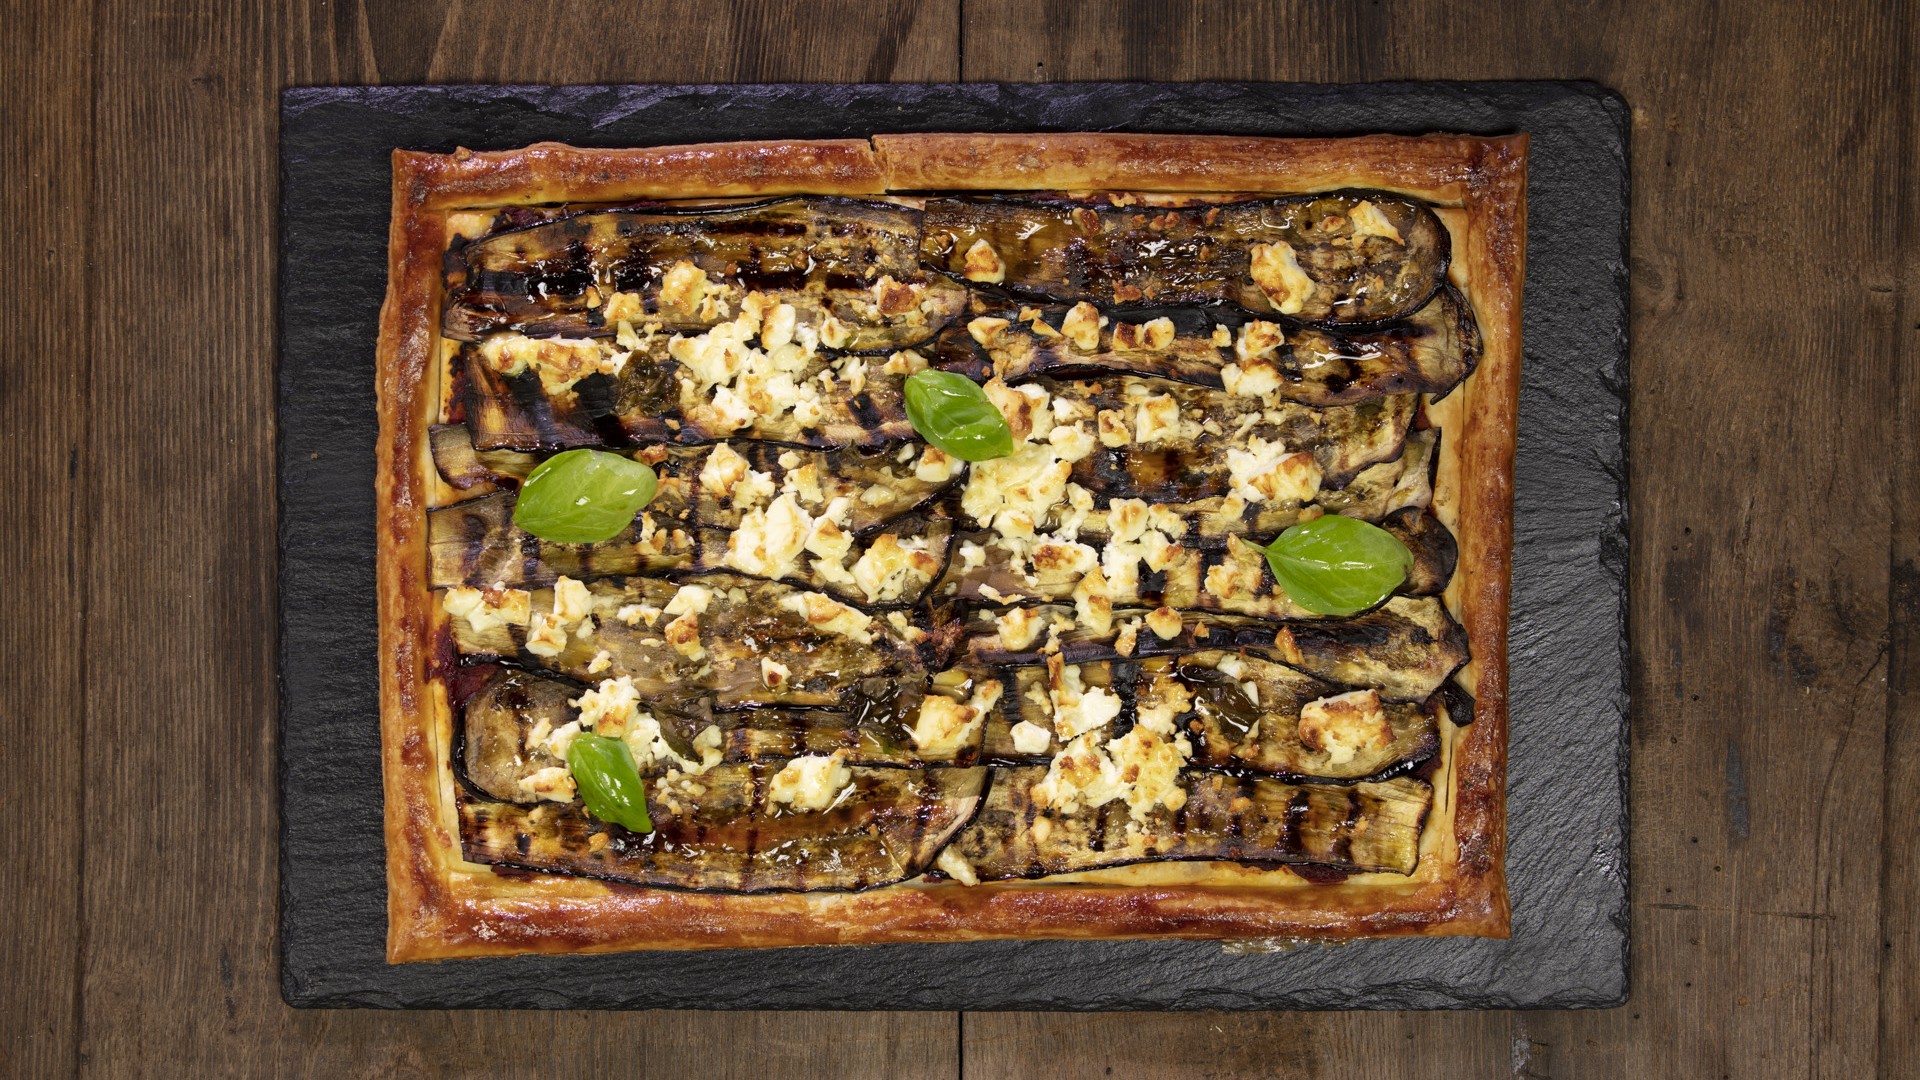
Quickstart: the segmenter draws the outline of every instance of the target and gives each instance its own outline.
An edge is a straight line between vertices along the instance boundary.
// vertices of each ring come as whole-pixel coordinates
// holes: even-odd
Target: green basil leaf
[[[514,525],[547,541],[577,544],[596,543],[612,538],[631,523],[639,510],[652,500],[657,490],[657,476],[649,466],[621,455],[583,448],[564,452],[539,464],[522,483],[513,516]]]
[[[636,833],[650,833],[653,828],[647,806],[644,786],[629,748],[619,739],[584,733],[574,737],[568,748],[567,761],[588,813],[602,820],[619,824]]]
[[[1352,518],[1331,514],[1287,528],[1264,551],[1270,568],[1290,598],[1300,606],[1318,614],[1345,616],[1370,608],[1387,598],[1405,579],[1413,564],[1412,554],[1399,539],[1377,526]]]
[[[963,460],[974,462],[1009,456],[1013,450],[1011,431],[1006,420],[977,383],[955,372],[928,369],[913,373],[904,383],[907,415],[916,431],[932,445]]]

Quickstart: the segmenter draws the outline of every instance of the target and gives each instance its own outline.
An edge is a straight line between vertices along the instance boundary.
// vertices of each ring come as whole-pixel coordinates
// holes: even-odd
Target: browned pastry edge
[[[639,150],[589,150],[546,144],[498,154],[395,152],[389,283],[379,336],[377,509],[381,724],[389,896],[388,959],[393,962],[481,955],[1009,938],[1341,938],[1402,935],[1507,935],[1509,926],[1505,879],[1506,641],[1525,221],[1525,135],[1491,139],[1444,136],[1305,139],[1090,135],[886,135],[863,141],[741,143]],[[461,857],[447,744],[451,728],[436,610],[424,580],[428,461],[422,449],[438,406],[434,328],[449,210],[514,204],[806,193],[870,194],[931,188],[1293,192],[1342,187],[1382,188],[1465,208],[1468,288],[1485,340],[1462,435],[1448,440],[1460,466],[1458,611],[1476,657],[1477,720],[1456,735],[1447,768],[1435,778],[1451,811],[1428,822],[1437,833],[1413,876],[1362,875],[1334,884],[1255,885],[1241,868],[1207,863],[1200,880],[1163,884],[1062,883],[906,884],[857,893],[729,895],[640,888],[557,875],[497,873]]]

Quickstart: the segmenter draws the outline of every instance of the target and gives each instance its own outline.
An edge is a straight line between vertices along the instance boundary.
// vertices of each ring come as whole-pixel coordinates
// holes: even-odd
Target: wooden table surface
[[[630,4],[321,0],[256,3],[8,0],[0,74],[5,256],[14,284],[0,385],[0,427],[14,465],[0,568],[15,614],[0,627],[11,675],[0,689],[0,790],[23,817],[0,874],[0,1073],[8,1076],[653,1077],[1864,1077],[1920,1074],[1920,680],[1920,455],[1912,423],[1920,408],[1920,15],[1913,0],[1803,3],[1100,3],[982,0]],[[276,958],[273,385],[277,90],[324,83],[1185,79],[1513,78],[1591,78],[1621,90],[1633,108],[1633,980],[1626,1008],[1578,1013],[1080,1015],[295,1012],[279,1000]]]

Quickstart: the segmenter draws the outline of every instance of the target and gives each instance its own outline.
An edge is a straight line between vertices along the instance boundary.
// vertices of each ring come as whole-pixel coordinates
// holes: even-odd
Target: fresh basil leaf
[[[975,462],[1008,456],[1014,449],[1008,422],[977,384],[959,373],[929,369],[914,373],[905,382],[906,413],[915,430],[932,445],[963,460]]]
[[[653,828],[647,805],[644,786],[629,748],[619,739],[584,733],[574,737],[568,748],[567,761],[588,813],[601,820],[619,824],[636,833],[650,833]]]
[[[576,544],[595,543],[610,539],[626,527],[657,492],[657,478],[650,466],[618,454],[582,449],[563,452],[539,464],[522,483],[513,514],[514,525],[547,541]]]
[[[1276,579],[1295,604],[1318,614],[1345,616],[1370,608],[1387,598],[1405,580],[1413,564],[1412,554],[1398,538],[1377,526],[1352,518],[1331,514],[1287,528],[1263,552]]]

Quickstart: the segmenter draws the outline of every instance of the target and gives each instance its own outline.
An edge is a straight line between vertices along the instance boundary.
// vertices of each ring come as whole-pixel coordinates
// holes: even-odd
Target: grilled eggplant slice
[[[1006,609],[977,609],[966,615],[960,653],[968,665],[988,669],[1046,665],[1051,654],[1072,665],[1229,649],[1280,663],[1334,685],[1376,689],[1384,701],[1424,702],[1440,689],[1450,675],[1469,659],[1466,634],[1437,597],[1414,598],[1394,597],[1372,612],[1351,618],[1275,624],[1265,620],[1212,613],[1186,613],[1178,632],[1163,638],[1147,626],[1145,609],[1116,609],[1111,630],[1100,634],[1075,621],[1075,608],[1067,605],[1037,605]],[[1009,627],[1043,629],[1009,643],[1005,637]],[[1017,610],[1016,620],[1002,621]],[[1058,653],[1043,651],[1050,643]]]
[[[799,447],[875,446],[908,441],[914,436],[903,405],[903,375],[887,373],[867,358],[814,355],[780,373],[761,363],[754,374],[725,383],[703,384],[672,356],[673,341],[656,336],[627,350],[600,339],[577,339],[548,368],[546,382],[532,365],[520,366],[521,337],[499,338],[462,347],[460,360],[466,373],[465,416],[478,450],[552,450],[586,446],[624,447],[655,443],[696,444],[735,438],[780,442]]]
[[[490,235],[449,255],[445,335],[468,342],[507,328],[547,335],[613,336],[619,321],[657,324],[669,331],[702,330],[726,321],[751,291],[796,308],[797,327],[834,339],[828,343],[855,350],[893,350],[923,343],[966,304],[965,290],[945,278],[927,275],[916,263],[920,212],[893,203],[822,197],[696,210],[591,212]]]
[[[1410,777],[1348,785],[1290,783],[1209,773],[1182,774],[1186,802],[1179,811],[1157,810],[1144,822],[1134,822],[1125,802],[1116,801],[1068,815],[1040,809],[1031,793],[1048,771],[1040,766],[996,769],[980,812],[953,840],[953,848],[981,880],[1032,878],[1151,860],[1214,860],[1274,864],[1316,864],[1351,871],[1410,874],[1418,863],[1420,830],[1433,799],[1430,785]]]
[[[1190,733],[1196,764],[1299,777],[1356,780],[1430,757],[1439,747],[1437,715],[1426,703],[1383,703],[1385,725],[1378,736],[1338,750],[1310,743],[1302,735],[1302,707],[1349,691],[1259,655],[1210,651],[1144,661],[1136,698],[1140,709],[1187,707],[1175,726]]]
[[[467,781],[482,792],[501,801],[537,801],[537,796],[519,785],[544,769],[564,767],[566,762],[551,752],[545,741],[529,738],[544,718],[550,730],[563,726],[577,711],[568,703],[581,692],[573,684],[520,671],[504,670],[496,673],[464,705],[462,716],[462,764]]]
[[[701,775],[660,780],[648,786],[654,832],[641,836],[591,818],[577,803],[528,806],[467,800],[461,804],[463,852],[471,860],[528,869],[576,874],[641,885],[751,893],[776,891],[859,890],[918,877],[978,807],[987,771],[982,768],[903,769],[854,767],[849,791],[830,810],[794,813],[768,801],[769,780],[779,767],[773,764],[721,765]]]
[[[1308,322],[1371,323],[1406,317],[1424,304],[1444,282],[1450,247],[1448,233],[1432,211],[1410,200],[1382,193],[1340,193],[1175,207],[1100,205],[1088,201],[988,198],[929,200],[925,207],[920,258],[931,268],[996,286],[1025,299],[1123,306],[1232,303],[1256,313],[1277,313]]]
[[[542,461],[539,455],[514,451],[479,451],[474,448],[471,434],[465,424],[443,424],[430,427],[430,446],[436,468],[443,480],[456,489],[469,490],[482,484],[519,483]]]
[[[1013,542],[980,530],[961,534],[956,558],[933,591],[934,596],[971,602],[1006,603],[1065,600],[1074,596],[1097,563],[1102,569],[1099,579],[1107,603],[1114,607],[1170,607],[1178,611],[1208,611],[1286,620],[1322,618],[1295,603],[1273,577],[1261,549],[1235,535],[1227,535],[1223,544],[1194,529],[1195,537],[1164,548],[1108,543],[1103,554],[1086,544],[1055,541]],[[1416,507],[1389,514],[1379,525],[1407,545],[1415,564],[1397,592],[1405,596],[1433,595],[1443,590],[1453,571],[1458,549],[1448,529]]]
[[[561,575],[578,579],[646,574],[733,572],[799,584],[846,601],[875,608],[902,608],[917,603],[946,565],[953,521],[945,516],[911,516],[895,521],[893,529],[859,540],[841,531],[847,550],[835,558],[798,551],[793,559],[771,559],[736,538],[753,538],[753,531],[683,524],[649,510],[611,539],[590,545],[547,542],[513,525],[514,492],[497,492],[429,512],[429,587],[505,585],[519,587],[553,584]],[[796,533],[796,543],[805,543],[806,535]],[[729,511],[738,526],[739,511]]]
[[[629,676],[649,707],[686,713],[695,710],[704,696],[720,709],[769,705],[849,708],[852,687],[863,679],[885,677],[924,685],[927,667],[907,637],[923,633],[905,620],[869,615],[817,593],[730,574],[709,574],[673,581],[649,577],[588,582],[589,612],[585,618],[547,628],[499,622],[478,630],[465,618],[452,619],[453,642],[462,656],[505,660],[586,681]],[[664,611],[686,587],[705,591],[705,610],[681,615]],[[554,590],[533,591],[530,610],[538,614],[554,611]],[[782,665],[788,673],[771,686],[762,659]]]
[[[1051,691],[1069,669],[1075,686],[1108,688],[1122,705],[1119,714],[1100,727],[1107,739],[1124,732],[1142,715],[1162,717],[1190,739],[1193,765],[1269,775],[1346,780],[1367,778],[1430,757],[1439,747],[1437,710],[1428,703],[1384,703],[1385,727],[1336,750],[1307,745],[1300,732],[1303,706],[1351,691],[1285,666],[1257,652],[1208,650],[1174,657],[1151,657],[1136,661],[1095,662],[1074,666],[1054,661],[1047,666],[1005,669],[995,675],[1013,688],[986,726],[981,752],[991,764],[1046,764],[1069,740],[1059,720]],[[1032,725],[1016,740],[1014,730],[1021,723]]]
[[[792,489],[803,508],[815,514],[841,499],[846,500],[844,530],[863,537],[933,501],[961,475],[963,464],[930,446],[850,447],[831,450],[802,449],[751,441],[703,446],[651,446],[637,455],[655,468],[661,487],[648,509],[657,515],[720,528],[738,528],[747,504],[760,505],[777,492]],[[465,490],[483,483],[514,486],[544,459],[542,455],[507,451],[476,451],[465,425],[437,425],[431,433],[435,466],[450,485]],[[739,484],[762,490],[742,500]],[[704,479],[711,457],[722,458]]]
[[[1096,382],[1040,380],[1052,400],[1088,419],[1109,438],[1074,466],[1074,481],[1100,494],[1155,500],[1219,497],[1227,494],[1229,473],[1222,441],[1244,446],[1256,437],[1315,455],[1324,487],[1338,488],[1369,466],[1400,457],[1419,404],[1415,394],[1391,395],[1351,405],[1322,408],[1227,394],[1221,390],[1121,375]]]
[[[698,762],[703,757],[696,742],[709,726],[718,732],[720,760],[727,763],[780,761],[802,756],[839,754],[850,765],[923,767],[929,764],[970,765],[979,757],[980,729],[959,745],[923,751],[915,739],[916,721],[928,688],[878,679],[855,685],[851,710],[764,708],[719,712],[698,701],[682,712],[642,707],[658,724],[661,736],[681,760]],[[467,701],[462,712],[463,762],[466,777],[475,788],[500,801],[535,803],[539,797],[518,784],[543,769],[564,765],[546,740],[580,717],[574,702],[584,691],[573,682],[534,672],[502,668]],[[656,762],[647,770],[651,776],[666,772],[670,763]]]
[[[1079,342],[1094,344],[1086,349],[1060,329],[1082,315],[1060,307],[998,311],[986,317],[998,321],[949,327],[940,335],[938,352],[946,366],[982,365],[1010,382],[1042,375],[1058,378],[1094,378],[1117,373],[1162,377],[1243,395],[1258,402],[1277,399],[1320,407],[1351,404],[1393,394],[1428,393],[1443,396],[1470,374],[1478,359],[1478,333],[1463,297],[1449,287],[1408,318],[1371,331],[1342,333],[1314,327],[1289,328],[1227,312],[1182,308],[1113,313],[1100,317],[1106,326],[1087,330]]]

